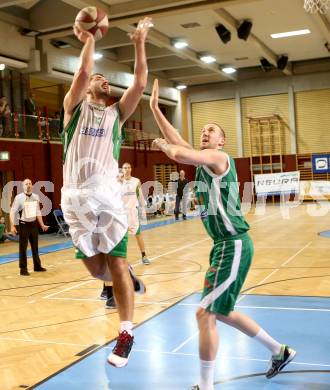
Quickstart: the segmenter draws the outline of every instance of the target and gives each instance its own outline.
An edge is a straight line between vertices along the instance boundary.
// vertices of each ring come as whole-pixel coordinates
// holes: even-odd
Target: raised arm
[[[74,109],[84,98],[86,94],[89,83],[89,79],[91,75],[94,63],[93,57],[95,49],[95,42],[94,38],[92,34],[86,31],[80,29],[75,25],[73,28],[75,36],[81,41],[84,45],[81,52],[80,59],[80,63],[78,68],[74,76],[70,89],[66,95],[63,104],[66,117],[65,116],[64,124],[66,124],[71,116]]]
[[[207,166],[217,175],[221,175],[227,170],[228,166],[228,158],[227,154],[223,152],[216,149],[205,149],[200,151],[193,149],[188,149],[183,146],[170,144],[164,139],[158,138],[153,141],[153,146],[164,152],[169,158],[177,162],[192,165],[203,165]]]
[[[119,102],[120,119],[122,125],[134,112],[142,96],[147,84],[148,71],[145,48],[145,42],[151,23],[151,19],[147,17],[140,21],[135,31],[129,35],[135,47],[135,57],[134,78],[133,83],[125,92]]]
[[[192,146],[182,138],[178,131],[171,125],[161,111],[158,104],[159,90],[158,80],[155,78],[153,86],[152,95],[150,99],[150,107],[153,113],[155,119],[165,139],[171,144],[175,145],[179,145],[192,150]]]

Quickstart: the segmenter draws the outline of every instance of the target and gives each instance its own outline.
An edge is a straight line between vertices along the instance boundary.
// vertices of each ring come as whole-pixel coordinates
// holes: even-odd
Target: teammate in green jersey
[[[202,298],[196,314],[199,330],[200,377],[198,385],[192,387],[196,390],[213,390],[214,370],[219,338],[216,322],[218,320],[239,330],[258,341],[271,351],[272,355],[270,367],[266,374],[268,379],[276,375],[294,358],[296,352],[286,345],[276,341],[268,334],[252,319],[234,309],[235,304],[248,272],[253,256],[253,244],[247,232],[249,227],[240,210],[240,203],[236,171],[234,161],[229,155],[222,150],[225,143],[225,134],[222,128],[214,123],[206,124],[202,130],[200,144],[201,150],[196,150],[180,136],[179,132],[169,123],[159,108],[158,104],[159,86],[155,79],[150,106],[156,121],[165,139],[157,138],[152,144],[164,152],[168,157],[180,163],[196,165],[196,196],[201,208],[201,218],[207,232],[214,242],[210,255],[210,265],[206,273]]]

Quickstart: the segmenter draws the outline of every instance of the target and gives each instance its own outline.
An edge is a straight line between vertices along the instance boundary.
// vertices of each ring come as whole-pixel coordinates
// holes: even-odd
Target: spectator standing
[[[179,175],[179,177],[177,181],[176,197],[175,210],[174,209],[175,219],[178,220],[179,218],[180,208],[180,204],[182,201],[182,214],[183,220],[186,220],[187,208],[187,197],[189,190],[188,185],[187,187],[188,181],[185,177],[185,172],[184,170],[180,170]]]
[[[10,131],[10,121],[11,111],[6,97],[1,95],[0,100],[0,136],[7,136]]]
[[[23,182],[23,192],[17,195],[14,200],[10,213],[10,219],[12,228],[11,233],[15,234],[19,233],[19,261],[20,275],[25,276],[31,275],[29,274],[27,266],[27,255],[26,253],[28,242],[30,242],[35,272],[42,272],[47,270],[43,267],[42,268],[38,250],[38,222],[44,232],[48,230],[49,226],[46,226],[43,222],[40,210],[39,196],[32,192],[33,187],[30,179],[26,178]]]

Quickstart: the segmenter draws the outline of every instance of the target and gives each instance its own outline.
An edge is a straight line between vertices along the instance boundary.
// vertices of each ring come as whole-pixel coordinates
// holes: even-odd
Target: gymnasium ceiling
[[[306,13],[303,7],[303,0],[145,0],[38,0],[31,1],[21,0],[0,0],[0,19],[39,32],[39,38],[65,41],[75,48],[81,44],[73,37],[71,27],[78,10],[86,6],[94,5],[104,9],[109,15],[110,29],[108,35],[97,43],[97,50],[107,57],[115,61],[133,66],[134,52],[127,33],[138,20],[144,16],[149,15],[153,18],[154,26],[149,33],[147,47],[149,72],[155,75],[177,83],[194,85],[252,78],[300,74],[330,71],[330,10],[325,16],[320,14],[312,15]],[[238,39],[236,28],[245,19],[252,21],[253,27],[247,40]],[[270,34],[303,29],[309,29],[311,34],[279,39],[270,38]],[[216,24],[223,24],[231,33],[231,40],[226,45],[221,41],[215,30]],[[177,50],[170,44],[173,38],[185,38],[189,45],[187,49]],[[198,57],[203,51],[216,57],[217,62],[206,66]],[[285,70],[278,70],[276,64],[281,55],[287,55],[289,60]],[[273,70],[266,72],[261,69],[260,62],[262,56],[275,66]],[[225,74],[221,69],[228,66],[236,68],[237,72],[231,75]],[[328,43],[329,51],[324,45]],[[188,23],[194,26],[187,28]]]

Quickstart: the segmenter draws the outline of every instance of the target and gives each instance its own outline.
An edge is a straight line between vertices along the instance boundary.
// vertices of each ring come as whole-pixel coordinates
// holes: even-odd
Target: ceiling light
[[[0,66],[0,70],[4,70],[6,66],[5,64],[1,63]]]
[[[223,70],[222,71],[227,74],[231,74],[236,72],[236,69],[235,69],[231,67],[225,67],[221,69]]]
[[[218,24],[215,28],[216,31],[221,40],[224,44],[228,43],[231,39],[231,33],[224,25],[220,24]]]
[[[180,49],[187,47],[188,45],[187,41],[186,41],[183,39],[173,39],[172,42],[172,44],[175,48]]]
[[[203,55],[202,55],[199,57],[201,61],[203,61],[205,63],[210,64],[216,62],[216,58],[210,55],[205,55],[207,54]]]
[[[282,38],[294,36],[310,34],[312,32],[308,29],[304,29],[302,30],[292,31],[280,33],[271,34],[270,36],[274,39],[278,38]]]
[[[93,55],[93,59],[96,60],[98,60],[102,58],[103,56],[103,54],[101,53],[94,53]]]
[[[176,89],[181,90],[188,88],[187,87],[187,85],[183,84],[178,84],[176,87]]]
[[[247,20],[244,20],[240,25],[237,30],[238,38],[240,39],[247,40],[250,34],[252,27],[252,22]]]

